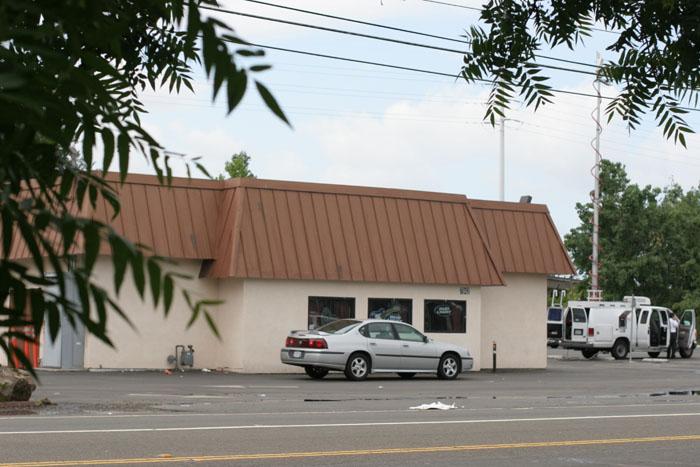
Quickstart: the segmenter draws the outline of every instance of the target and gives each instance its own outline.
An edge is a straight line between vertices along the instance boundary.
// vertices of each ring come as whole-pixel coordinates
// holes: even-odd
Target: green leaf
[[[149,276],[149,281],[153,300],[154,306],[158,306],[159,301],[160,297],[161,285],[161,271],[160,267],[155,260],[151,258],[148,260],[147,264]]]
[[[284,113],[275,99],[268,89],[264,85],[257,81],[255,81],[257,89],[260,95],[267,106],[275,115],[286,123],[291,127],[291,125]]]
[[[101,132],[104,151],[103,164],[103,171],[106,172],[108,171],[113,159],[115,150],[114,139],[113,134],[111,130],[107,128],[103,128]]]
[[[173,301],[173,291],[174,285],[172,277],[170,275],[166,275],[163,280],[163,300],[166,317],[169,312]]]
[[[128,174],[130,138],[126,131],[121,131],[118,137],[119,167],[120,179],[123,184]]]

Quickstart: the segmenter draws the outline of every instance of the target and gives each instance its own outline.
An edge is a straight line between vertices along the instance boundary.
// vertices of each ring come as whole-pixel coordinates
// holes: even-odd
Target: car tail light
[[[308,342],[308,347],[311,348],[328,349],[327,342],[322,338],[319,339],[309,339]]]
[[[291,337],[287,337],[285,344],[286,347],[311,348],[324,349],[328,349],[327,342],[322,338],[314,338],[308,339]]]
[[[594,328],[588,328],[588,335],[589,337],[593,337],[594,335]]]

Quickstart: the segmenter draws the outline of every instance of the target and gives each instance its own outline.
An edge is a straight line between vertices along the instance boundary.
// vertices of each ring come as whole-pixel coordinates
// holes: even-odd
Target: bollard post
[[[494,373],[496,373],[497,369],[497,345],[495,341],[493,341],[492,346],[493,350],[492,351],[493,362],[492,371]]]

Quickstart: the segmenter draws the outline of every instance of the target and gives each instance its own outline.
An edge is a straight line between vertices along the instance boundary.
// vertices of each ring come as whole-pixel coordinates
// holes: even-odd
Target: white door
[[[636,314],[637,322],[635,343],[637,348],[644,349],[648,348],[650,343],[649,341],[650,337],[649,328],[649,317],[650,309],[638,309]]]
[[[587,335],[588,321],[586,313],[583,308],[572,308],[572,333],[571,340],[575,342],[587,342]]]
[[[690,350],[692,347],[696,329],[696,321],[695,310],[686,310],[681,314],[678,335],[678,345],[679,349]]]

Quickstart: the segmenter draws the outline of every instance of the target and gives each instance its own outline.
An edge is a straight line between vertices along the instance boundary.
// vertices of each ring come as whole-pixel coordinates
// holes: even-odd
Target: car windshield
[[[337,320],[327,324],[321,327],[316,329],[316,331],[323,332],[331,334],[342,334],[346,333],[354,327],[360,323],[360,321],[347,319],[342,320]]]
[[[558,308],[549,308],[548,313],[548,320],[551,321],[561,321],[562,311],[562,309]]]

